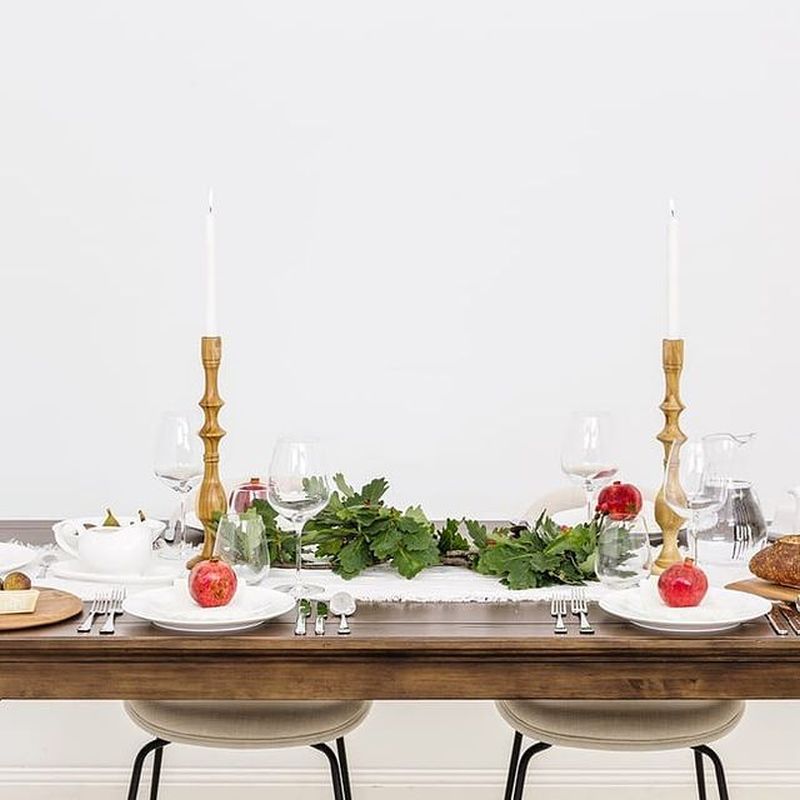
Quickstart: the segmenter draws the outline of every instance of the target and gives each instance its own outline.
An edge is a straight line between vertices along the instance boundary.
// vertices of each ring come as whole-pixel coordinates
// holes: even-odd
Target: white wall
[[[431,515],[514,516],[542,489],[559,483],[559,439],[569,410],[603,404],[622,421],[619,451],[628,477],[653,485],[658,479],[661,382],[658,344],[664,330],[664,215],[667,196],[675,194],[681,212],[687,352],[685,429],[692,435],[718,429],[759,430],[758,484],[768,508],[798,481],[795,352],[800,196],[800,11],[794,2],[549,3],[431,0],[391,3],[52,2],[5,3],[0,11],[0,252],[4,385],[0,515],[38,517],[93,512],[105,503],[166,513],[171,499],[150,475],[153,428],[161,410],[197,403],[202,387],[197,347],[202,321],[203,208],[208,185],[217,193],[223,363],[223,459],[227,475],[264,471],[276,435],[310,429],[329,441],[334,463],[356,480],[385,473],[397,503],[421,502]],[[466,765],[500,781],[506,736],[486,705],[381,705],[354,748],[364,781],[387,785],[400,765],[480,783]],[[138,741],[113,707],[12,705],[0,717],[4,742],[14,729],[16,745],[0,754],[0,783],[28,764],[68,770],[34,774],[61,785],[70,769],[99,764],[116,781]],[[739,784],[798,784],[788,744],[763,738],[798,712],[762,704],[724,748],[739,771]],[[67,743],[102,715],[107,734],[98,755]],[[620,783],[635,783],[638,770],[687,766],[669,756],[631,759]],[[558,753],[549,763],[566,768],[608,769],[609,759]],[[40,720],[58,731],[33,756],[24,744]],[[437,743],[417,735],[432,726],[453,744],[431,761]],[[679,773],[662,774],[665,796],[678,796]],[[206,757],[186,752],[182,765],[197,767]]]

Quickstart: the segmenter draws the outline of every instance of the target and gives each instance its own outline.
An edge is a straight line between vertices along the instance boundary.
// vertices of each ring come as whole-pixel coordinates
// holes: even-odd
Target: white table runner
[[[502,585],[497,578],[479,574],[464,567],[440,566],[426,569],[411,580],[404,578],[389,567],[378,566],[369,568],[355,578],[346,580],[326,569],[304,569],[304,581],[322,586],[327,597],[338,591],[347,591],[359,601],[370,602],[505,602],[527,600],[548,600],[556,593],[569,593],[570,587],[560,586],[523,590],[512,590]],[[34,548],[39,554],[39,559],[24,569],[35,581],[36,585],[60,589],[73,593],[85,600],[91,599],[99,592],[109,591],[114,587],[109,584],[63,579],[50,576],[40,577],[41,556],[49,552],[66,558],[54,545]],[[745,564],[741,569],[707,569],[711,585],[722,586],[729,582],[750,576]],[[272,569],[262,585],[271,587],[292,582],[295,571],[288,569]],[[609,590],[596,581],[585,586],[588,599],[597,601]],[[128,586],[127,591],[131,594],[151,588],[147,586]]]

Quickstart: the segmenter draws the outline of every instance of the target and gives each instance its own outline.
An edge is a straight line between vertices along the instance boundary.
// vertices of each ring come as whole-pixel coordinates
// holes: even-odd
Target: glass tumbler
[[[268,574],[270,563],[268,544],[262,519],[254,512],[247,512],[243,514],[227,513],[219,519],[215,543],[214,555],[228,563],[234,570],[239,580],[247,584],[256,584],[262,581]]]
[[[601,583],[609,588],[624,589],[637,585],[651,574],[651,550],[648,532],[635,520],[630,522],[607,522],[599,534],[596,567],[596,574]]]

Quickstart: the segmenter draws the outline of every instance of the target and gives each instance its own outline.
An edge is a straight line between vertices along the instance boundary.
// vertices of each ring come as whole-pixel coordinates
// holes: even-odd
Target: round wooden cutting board
[[[35,611],[30,613],[4,614],[0,615],[0,631],[30,628],[61,622],[77,615],[84,610],[83,602],[76,596],[64,591],[41,587]]]

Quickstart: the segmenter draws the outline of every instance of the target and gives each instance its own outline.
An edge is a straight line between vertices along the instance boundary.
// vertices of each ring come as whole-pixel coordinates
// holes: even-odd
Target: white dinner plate
[[[142,575],[101,573],[91,571],[77,559],[71,559],[55,562],[50,566],[49,574],[58,578],[72,580],[104,583],[128,586],[161,586],[172,583],[176,577],[186,573],[185,560],[170,560],[153,557],[150,567]]]
[[[22,545],[11,542],[0,542],[0,574],[4,574],[20,569],[33,561],[37,555],[32,549]]]
[[[637,587],[608,593],[599,602],[600,607],[608,613],[626,620],[639,627],[664,633],[685,634],[706,634],[727,631],[763,615],[771,610],[771,602],[759,596],[721,588],[711,588],[699,606],[684,608],[672,608],[665,605],[658,594],[656,580],[652,579]]]
[[[288,594],[258,586],[249,586],[240,584],[234,597],[228,605],[210,608],[202,608],[190,597],[186,583],[181,581],[169,587],[145,591],[128,597],[124,603],[124,610],[132,615],[148,621],[159,627],[175,631],[190,633],[224,633],[246,630],[260,625],[267,620],[281,616],[294,608],[295,600]]]

